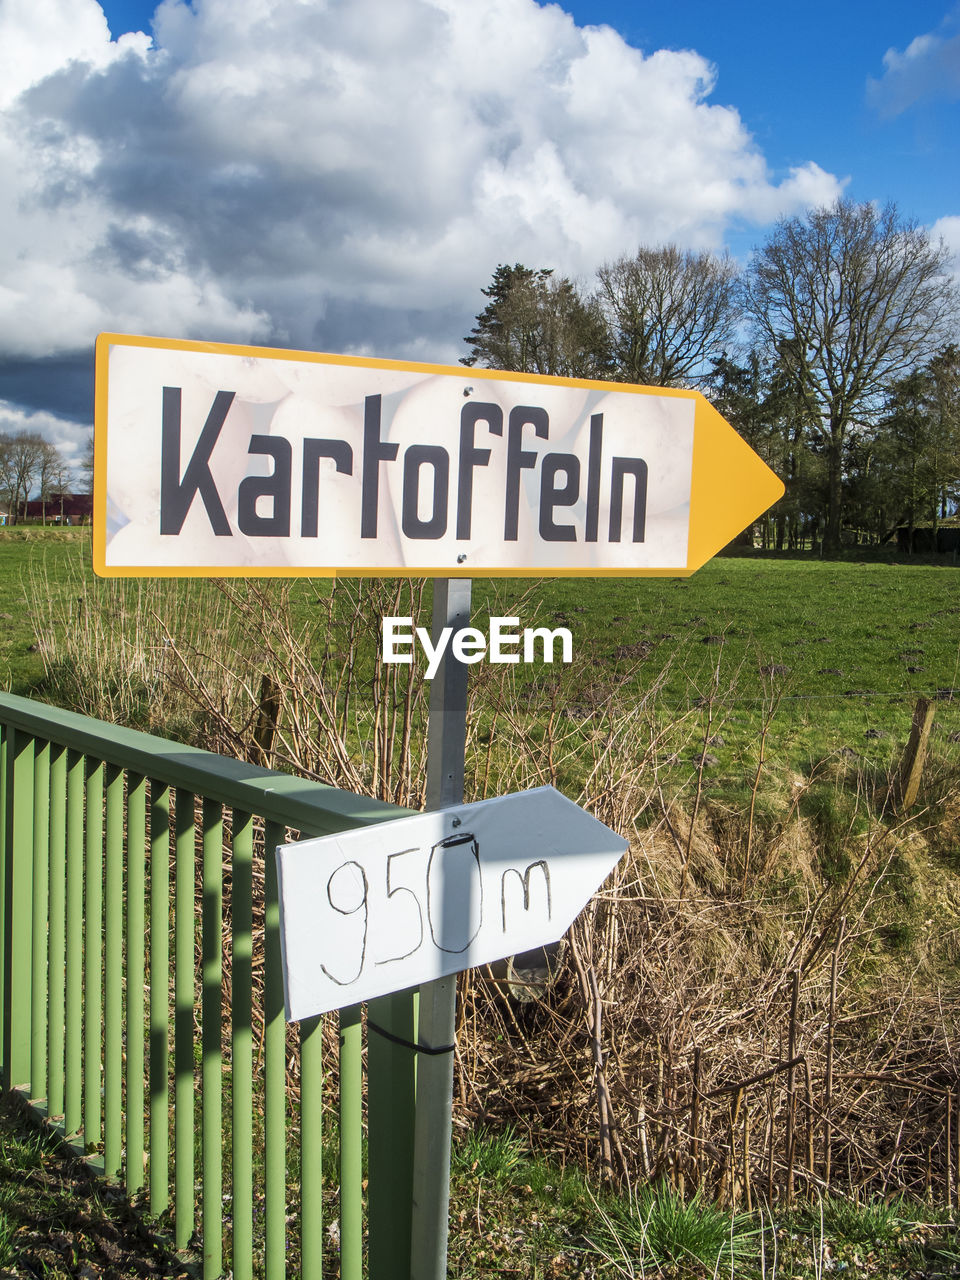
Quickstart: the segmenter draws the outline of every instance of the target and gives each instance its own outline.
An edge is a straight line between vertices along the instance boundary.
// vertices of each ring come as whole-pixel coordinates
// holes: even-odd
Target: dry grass
[[[960,791],[956,760],[936,759],[928,770],[923,808],[908,816],[894,814],[886,799],[890,779],[841,754],[815,761],[802,773],[769,758],[766,739],[780,707],[776,687],[768,687],[753,758],[740,789],[708,796],[703,781],[710,745],[722,728],[731,690],[720,686],[720,659],[698,705],[679,718],[666,710],[660,694],[669,672],[646,680],[643,697],[624,692],[634,672],[582,681],[572,704],[562,679],[545,668],[534,680],[513,667],[474,668],[468,717],[468,800],[551,782],[631,840],[631,852],[575,925],[530,998],[488,969],[463,975],[459,1018],[458,1105],[465,1120],[513,1123],[539,1148],[626,1185],[657,1179],[743,1207],[838,1189],[862,1195],[900,1192],[960,1204],[960,1081],[956,981],[960,887],[955,871]],[[409,583],[335,584],[305,616],[292,610],[286,588],[247,584],[93,584],[80,587],[69,618],[47,617],[45,660],[57,697],[84,711],[184,737],[203,745],[418,809],[424,801],[426,694],[420,668],[383,664],[378,657],[380,618],[390,613],[425,618],[424,588]]]

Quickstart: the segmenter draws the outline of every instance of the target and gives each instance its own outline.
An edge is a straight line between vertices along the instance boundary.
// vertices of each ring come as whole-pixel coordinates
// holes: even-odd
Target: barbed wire
[[[886,691],[853,690],[835,694],[827,693],[805,694],[781,694],[777,700],[782,702],[791,701],[829,701],[840,702],[853,700],[884,699],[900,701],[922,698],[935,702],[947,702],[960,701],[960,688],[929,691],[918,690]],[[748,698],[718,696],[717,702],[751,705],[769,703],[771,699],[762,697]],[[698,705],[706,705],[706,699],[697,699]]]

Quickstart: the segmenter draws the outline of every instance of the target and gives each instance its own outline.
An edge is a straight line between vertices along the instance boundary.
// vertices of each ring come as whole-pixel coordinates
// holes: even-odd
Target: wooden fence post
[[[945,1094],[946,1113],[945,1122],[945,1202],[949,1207],[953,1202],[953,1175],[951,1134],[952,1128],[952,1092],[948,1089]]]
[[[701,1168],[699,1134],[700,1120],[700,1091],[701,1049],[697,1046],[694,1051],[692,1082],[690,1127],[691,1131],[690,1149],[695,1183],[699,1188],[701,1180]]]
[[[832,1158],[832,1108],[835,1028],[839,957],[846,925],[846,916],[840,920],[831,963],[824,1086],[823,1125],[823,1180],[825,1193],[830,1194]]]
[[[891,797],[896,808],[902,812],[909,810],[917,801],[935,709],[934,703],[924,697],[919,697],[916,705],[909,740],[903,756],[898,774],[891,791]]]

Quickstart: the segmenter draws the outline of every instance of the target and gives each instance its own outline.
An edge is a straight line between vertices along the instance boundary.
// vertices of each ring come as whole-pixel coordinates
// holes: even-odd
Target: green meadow
[[[27,527],[0,530],[0,688],[27,696],[37,691],[44,674],[43,662],[39,651],[38,612],[34,581],[39,574],[45,574],[55,591],[66,592],[78,574],[91,574],[88,530],[48,530]]]
[[[837,751],[886,768],[902,749],[919,694],[937,700],[932,749],[955,756],[960,717],[960,571],[951,564],[912,562],[907,557],[859,560],[717,557],[689,579],[609,579],[477,580],[474,584],[474,623],[485,631],[489,615],[518,616],[521,626],[567,627],[573,639],[573,664],[521,665],[511,671],[519,690],[532,698],[547,693],[585,721],[613,688],[624,699],[647,697],[654,689],[660,708],[679,717],[693,715],[710,730],[705,739],[707,788],[752,769],[758,737],[768,720],[767,757],[774,766],[805,771],[817,760]],[[42,647],[52,628],[80,625],[79,615],[99,588],[92,578],[88,530],[0,532],[0,685],[16,693],[46,696]],[[329,588],[326,581],[295,580],[290,587],[292,613],[307,627]],[[216,592],[214,585],[178,581],[161,584],[161,597],[171,611],[187,591]]]
[[[690,578],[548,582],[536,590],[542,622],[571,628],[575,661],[567,678],[572,697],[601,671],[638,695],[659,681],[661,704],[679,716],[713,702],[709,767],[720,774],[736,771],[767,717],[770,721],[770,758],[803,771],[824,754],[853,751],[875,765],[885,763],[907,735],[918,695],[938,700],[934,740],[947,748],[960,725],[960,574],[951,566],[891,561],[870,562],[721,556]],[[485,600],[482,585],[474,599]]]

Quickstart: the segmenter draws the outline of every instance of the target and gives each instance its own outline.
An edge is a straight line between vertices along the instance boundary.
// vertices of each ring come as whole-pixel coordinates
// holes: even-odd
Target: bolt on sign
[[[100,334],[96,359],[94,567],[106,576],[280,576],[393,575],[461,577],[550,575],[609,576],[689,575],[783,494],[783,484],[698,392],[249,347]]]

